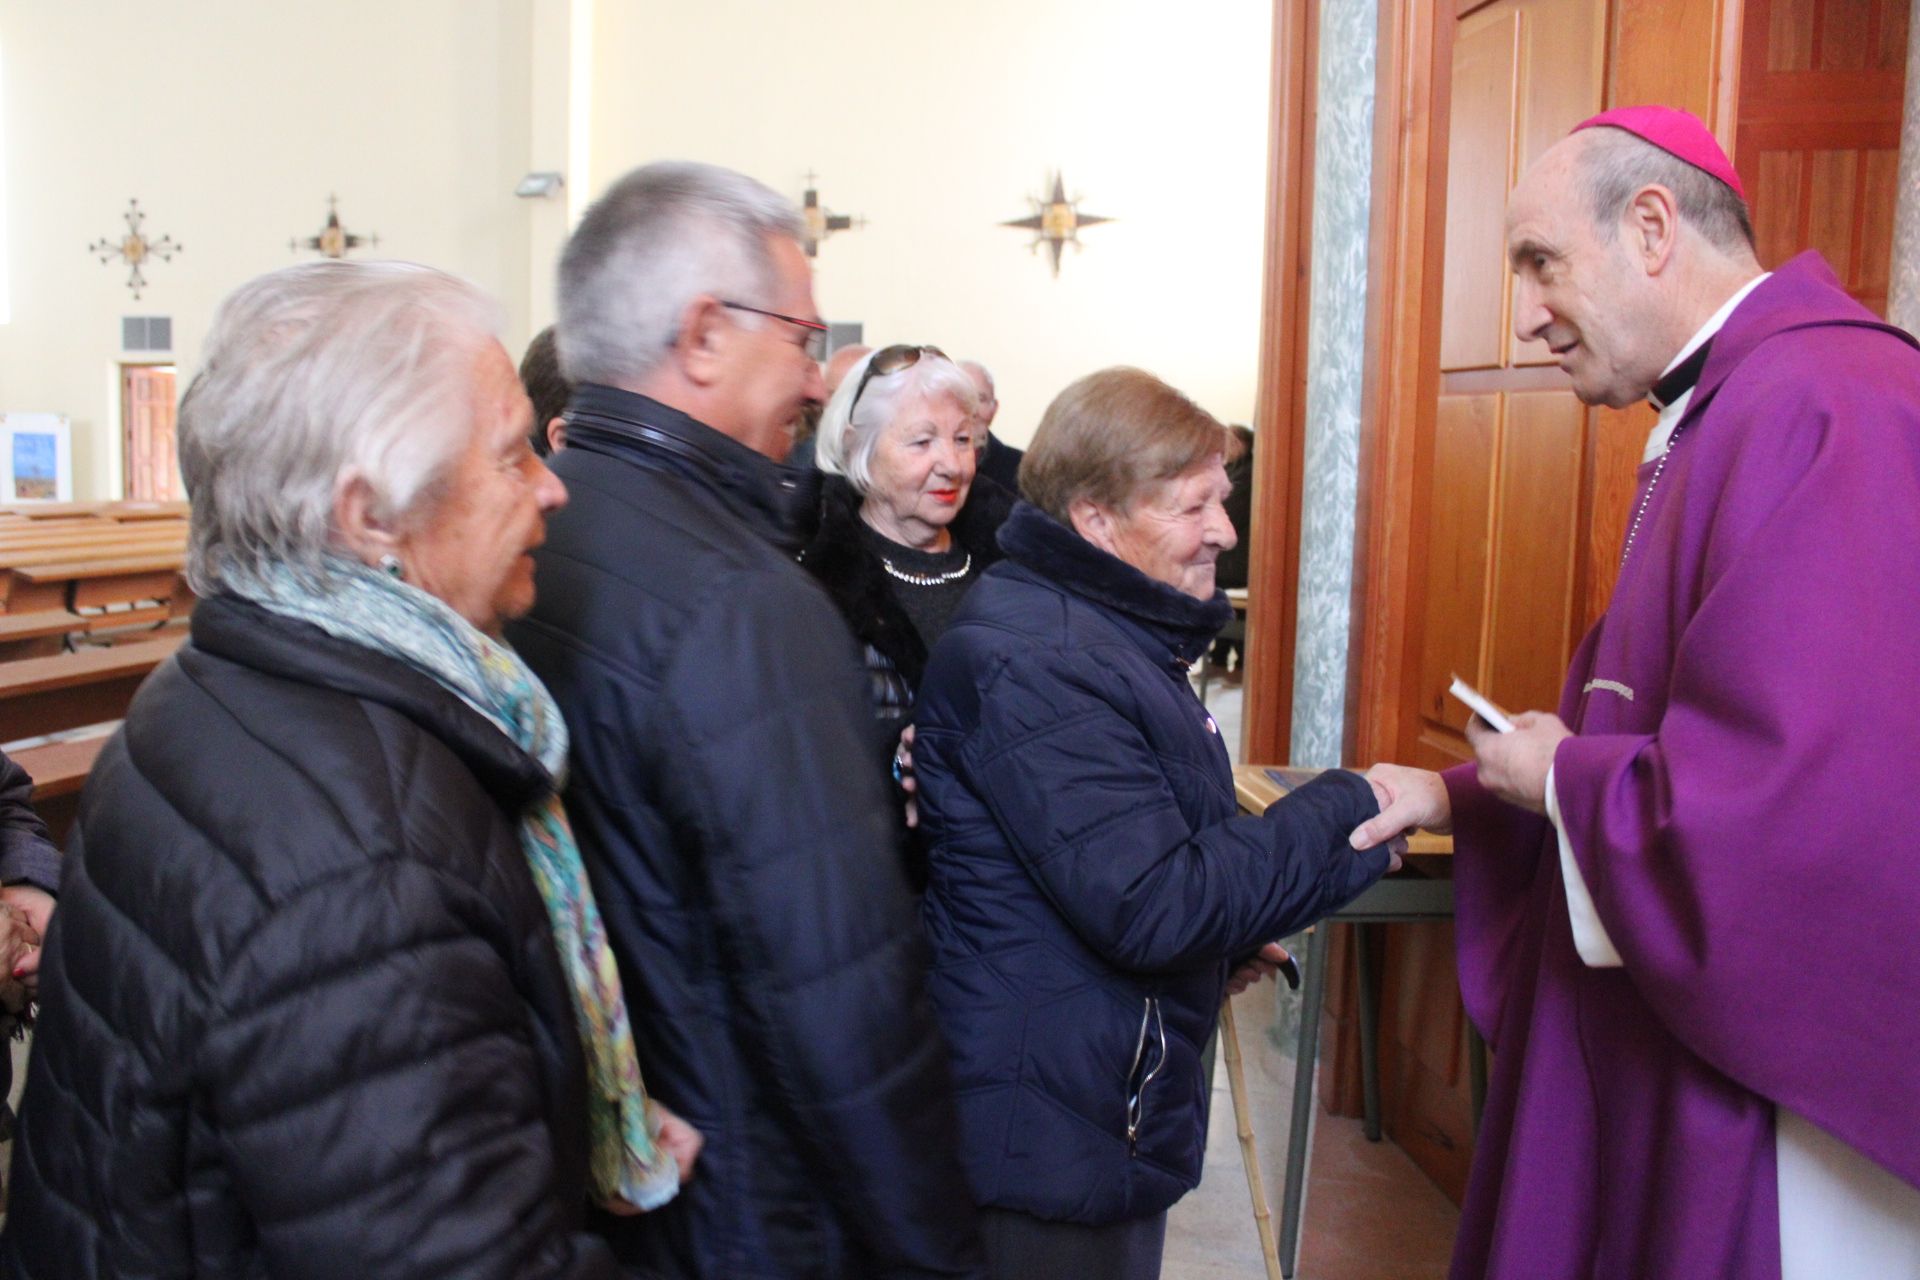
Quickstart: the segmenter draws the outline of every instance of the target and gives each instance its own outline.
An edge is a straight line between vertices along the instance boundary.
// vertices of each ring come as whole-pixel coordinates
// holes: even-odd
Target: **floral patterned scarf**
[[[569,743],[566,726],[550,693],[508,644],[485,635],[443,602],[416,587],[357,562],[329,556],[318,574],[301,574],[279,564],[230,587],[273,612],[312,624],[332,635],[405,662],[456,694],[546,768],[555,786],[521,815],[520,840],[548,915],[568,983],[589,1069],[590,1184],[599,1200],[615,1196],[642,1209],[655,1209],[673,1198],[679,1187],[676,1163],[656,1142],[657,1121],[642,1080],[619,974],[558,790],[564,784]]]

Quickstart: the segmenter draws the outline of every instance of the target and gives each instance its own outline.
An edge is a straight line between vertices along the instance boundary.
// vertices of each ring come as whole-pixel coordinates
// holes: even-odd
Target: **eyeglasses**
[[[867,384],[876,377],[887,376],[913,366],[925,355],[944,359],[948,358],[941,349],[930,345],[895,344],[881,349],[872,355],[849,403],[847,414],[849,421]]]
[[[731,301],[721,301],[724,308],[761,315],[780,320],[798,327],[807,332],[803,348],[810,359],[817,361],[822,358],[829,326],[825,323],[806,319]]]

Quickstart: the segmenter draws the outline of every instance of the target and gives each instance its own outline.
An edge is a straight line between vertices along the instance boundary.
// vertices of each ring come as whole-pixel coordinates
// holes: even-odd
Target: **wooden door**
[[[1406,655],[1412,699],[1391,740],[1392,757],[1439,768],[1466,758],[1464,709],[1445,692],[1455,673],[1511,707],[1551,707],[1587,611],[1579,590],[1589,526],[1580,501],[1594,463],[1587,413],[1541,343],[1520,343],[1511,332],[1513,285],[1503,243],[1506,195],[1522,170],[1575,123],[1602,108],[1607,12],[1597,0],[1497,0],[1459,19],[1452,45],[1438,394],[1431,406],[1419,503],[1431,516],[1411,569],[1421,597],[1414,620],[1419,636]]]
[[[1392,759],[1440,769],[1466,758],[1463,711],[1444,692],[1455,672],[1514,708],[1553,707],[1570,653],[1610,593],[1640,452],[1654,416],[1644,406],[1621,412],[1586,409],[1544,351],[1511,336],[1513,284],[1504,255],[1505,198],[1518,175],[1573,124],[1607,106],[1666,101],[1714,122],[1729,111],[1722,60],[1739,13],[1733,0],[1387,0],[1382,34],[1367,406],[1363,419],[1352,764]],[[1382,1062],[1386,1130],[1449,1195],[1463,1194],[1472,1147],[1465,1020],[1458,1000],[1451,925],[1416,925],[1382,931]],[[1350,975],[1341,976],[1330,1009],[1332,1103],[1343,1110],[1359,1101]]]
[[[1820,250],[1851,295],[1882,316],[1886,315],[1910,9],[1909,0],[1747,0],[1736,163],[1747,188],[1762,266],[1772,269],[1807,247]]]
[[[125,442],[125,497],[134,500],[171,501],[182,496],[177,463],[175,436],[175,366],[126,365],[122,367],[122,402]]]

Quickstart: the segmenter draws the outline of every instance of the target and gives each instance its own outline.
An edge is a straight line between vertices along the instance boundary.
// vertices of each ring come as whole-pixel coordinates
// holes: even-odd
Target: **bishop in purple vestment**
[[[1585,402],[1620,405],[1650,394],[1662,413],[1640,480],[1611,606],[1576,652],[1556,715],[1524,714],[1510,735],[1471,726],[1477,761],[1443,775],[1378,766],[1396,801],[1355,837],[1365,845],[1406,824],[1454,826],[1459,970],[1466,1009],[1494,1049],[1492,1080],[1455,1254],[1455,1280],[1781,1279],[1788,1278],[1866,1274],[1846,1258],[1853,1241],[1891,1230],[1891,1257],[1913,1257],[1920,1178],[1920,856],[1905,805],[1920,782],[1920,349],[1847,296],[1816,253],[1761,274],[1735,175],[1703,128],[1677,111],[1640,109],[1593,121],[1551,149],[1513,192],[1507,235],[1519,286],[1515,331],[1550,344]],[[1807,1145],[1847,1162],[1837,1195],[1805,1188]],[[1814,1239],[1812,1266],[1791,1261],[1807,1214],[1833,1230]]]

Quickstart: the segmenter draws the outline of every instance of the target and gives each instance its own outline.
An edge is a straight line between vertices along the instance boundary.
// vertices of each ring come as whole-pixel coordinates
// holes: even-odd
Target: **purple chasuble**
[[[1773,1117],[1776,1104],[1804,1116],[1911,1184],[1920,1185],[1920,962],[1910,955],[1920,899],[1909,798],[1920,780],[1920,350],[1846,296],[1816,253],[1795,258],[1746,297],[1719,332],[1650,499],[1651,462],[1639,474],[1645,516],[1606,613],[1577,651],[1557,710],[1575,733],[1555,754],[1555,788],[1573,852],[1624,968],[1587,968],[1575,951],[1554,832],[1548,821],[1492,798],[1467,765],[1445,775],[1455,814],[1458,960],[1465,1008],[1495,1050],[1492,1078],[1451,1274],[1458,1280],[1778,1280],[1780,1256]]]

